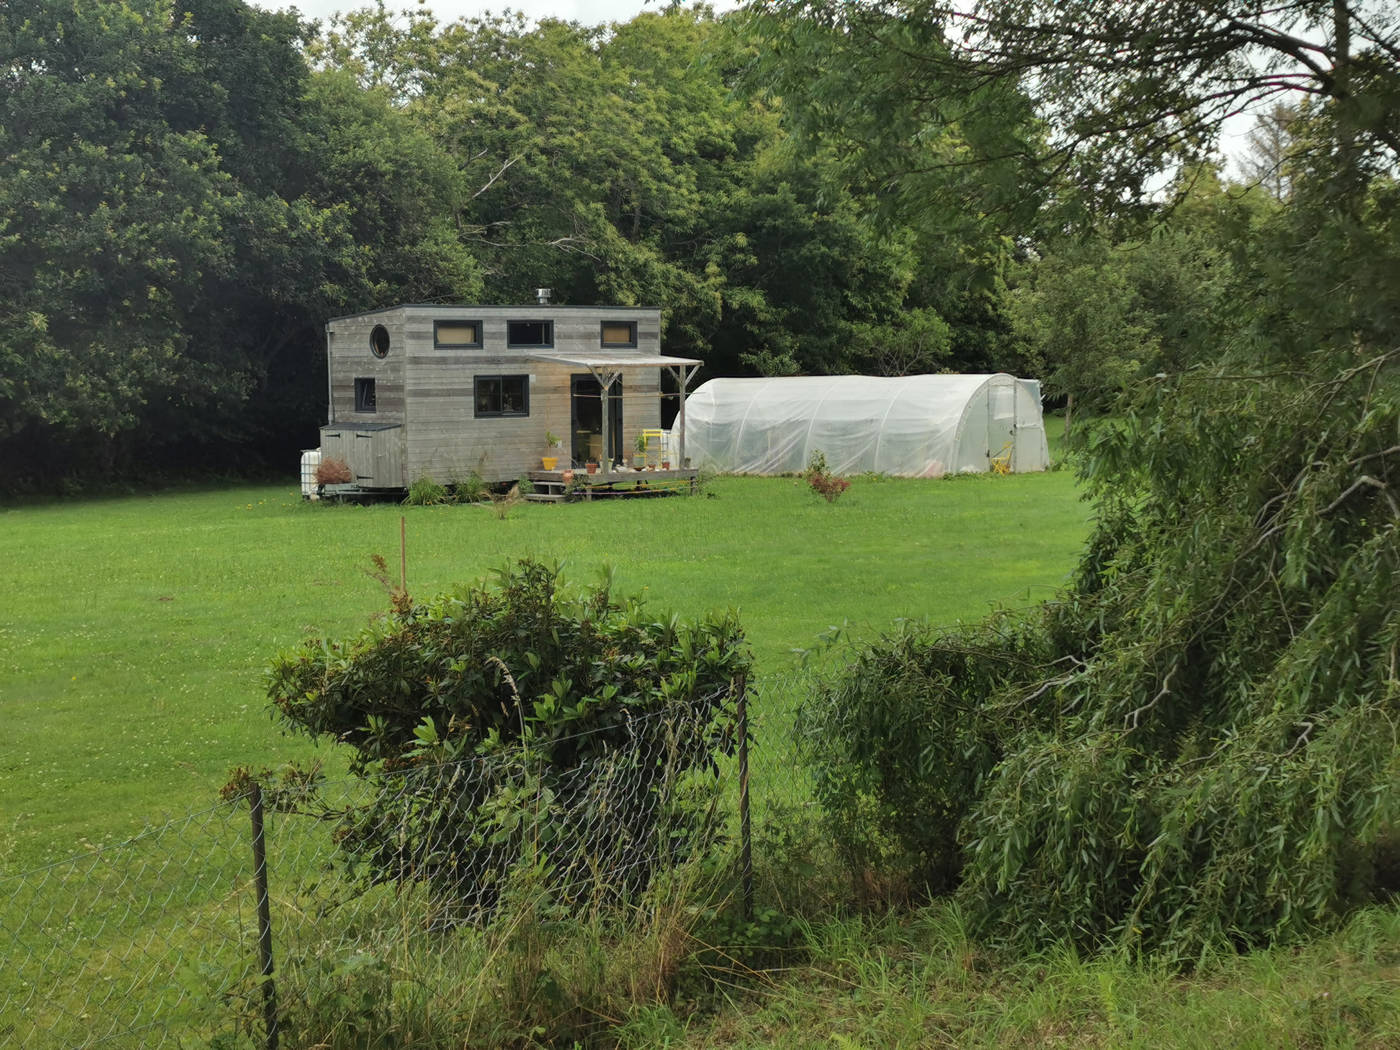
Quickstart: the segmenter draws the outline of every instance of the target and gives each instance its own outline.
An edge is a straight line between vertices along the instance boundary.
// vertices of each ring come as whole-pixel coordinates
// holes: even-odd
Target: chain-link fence
[[[742,698],[738,723],[723,726],[697,714],[661,714],[629,719],[621,746],[593,749],[586,736],[561,736],[503,753],[331,781],[305,776],[237,785],[225,803],[112,845],[18,876],[0,877],[0,936],[6,962],[0,975],[0,1047],[276,1047],[280,1031],[305,1031],[309,1019],[345,1030],[375,1023],[375,1012],[392,1008],[426,1026],[454,1021],[458,1033],[500,988],[480,979],[512,935],[536,934],[552,919],[629,914],[665,880],[740,840],[744,731]]]

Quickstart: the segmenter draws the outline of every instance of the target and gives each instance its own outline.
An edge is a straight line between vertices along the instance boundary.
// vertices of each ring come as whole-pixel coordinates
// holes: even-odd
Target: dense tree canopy
[[[470,292],[480,285],[449,224],[459,179],[429,139],[412,148],[415,131],[368,93],[339,93],[332,78],[311,75],[301,52],[309,31],[293,14],[260,12],[237,0],[32,1],[7,5],[0,20],[0,137],[4,157],[0,191],[0,319],[8,333],[0,382],[0,436],[3,483],[16,486],[49,475],[192,469],[228,473],[307,441],[314,430],[324,367],[317,349],[319,328],[329,314],[359,307],[371,298]],[[375,121],[374,136],[396,145],[394,164],[357,158]]]

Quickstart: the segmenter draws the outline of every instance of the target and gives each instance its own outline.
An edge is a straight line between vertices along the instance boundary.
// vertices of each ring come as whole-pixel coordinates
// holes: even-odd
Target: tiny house
[[[424,475],[446,483],[476,474],[488,482],[509,481],[541,466],[541,456],[553,453],[566,465],[621,462],[639,433],[661,427],[663,397],[676,398],[683,435],[683,394],[700,361],[661,355],[659,308],[550,305],[546,288],[540,290],[538,303],[524,306],[402,305],[334,319],[327,324],[329,420],[321,429],[322,456],[344,460],[361,489],[402,490]],[[546,439],[553,434],[561,446],[550,451]]]

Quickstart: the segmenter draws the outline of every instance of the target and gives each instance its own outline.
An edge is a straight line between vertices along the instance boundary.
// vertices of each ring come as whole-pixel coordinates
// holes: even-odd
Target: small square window
[[[355,412],[372,413],[376,411],[376,380],[372,378],[354,378]]]
[[[527,347],[536,348],[553,346],[553,322],[546,320],[537,320],[525,321],[507,321],[507,344],[511,347]]]
[[[627,322],[605,321],[601,325],[601,346],[607,348],[635,348],[637,344],[637,322]]]
[[[475,417],[529,416],[528,391],[528,375],[507,375],[503,376],[476,376],[474,383]]]
[[[439,320],[434,322],[434,347],[439,348],[482,348],[481,322],[474,320]]]

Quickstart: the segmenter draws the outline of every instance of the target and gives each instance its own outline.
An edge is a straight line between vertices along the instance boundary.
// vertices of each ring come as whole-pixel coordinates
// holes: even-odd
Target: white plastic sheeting
[[[797,473],[805,469],[813,451],[821,450],[831,470],[843,474],[871,471],[893,475],[936,477],[953,472],[988,472],[996,459],[1015,472],[1044,470],[1049,461],[1040,403],[1028,383],[1000,373],[989,375],[924,375],[900,377],[834,376],[756,379],[720,378],[704,383],[687,398],[685,409],[686,454],[700,469],[747,474]]]

